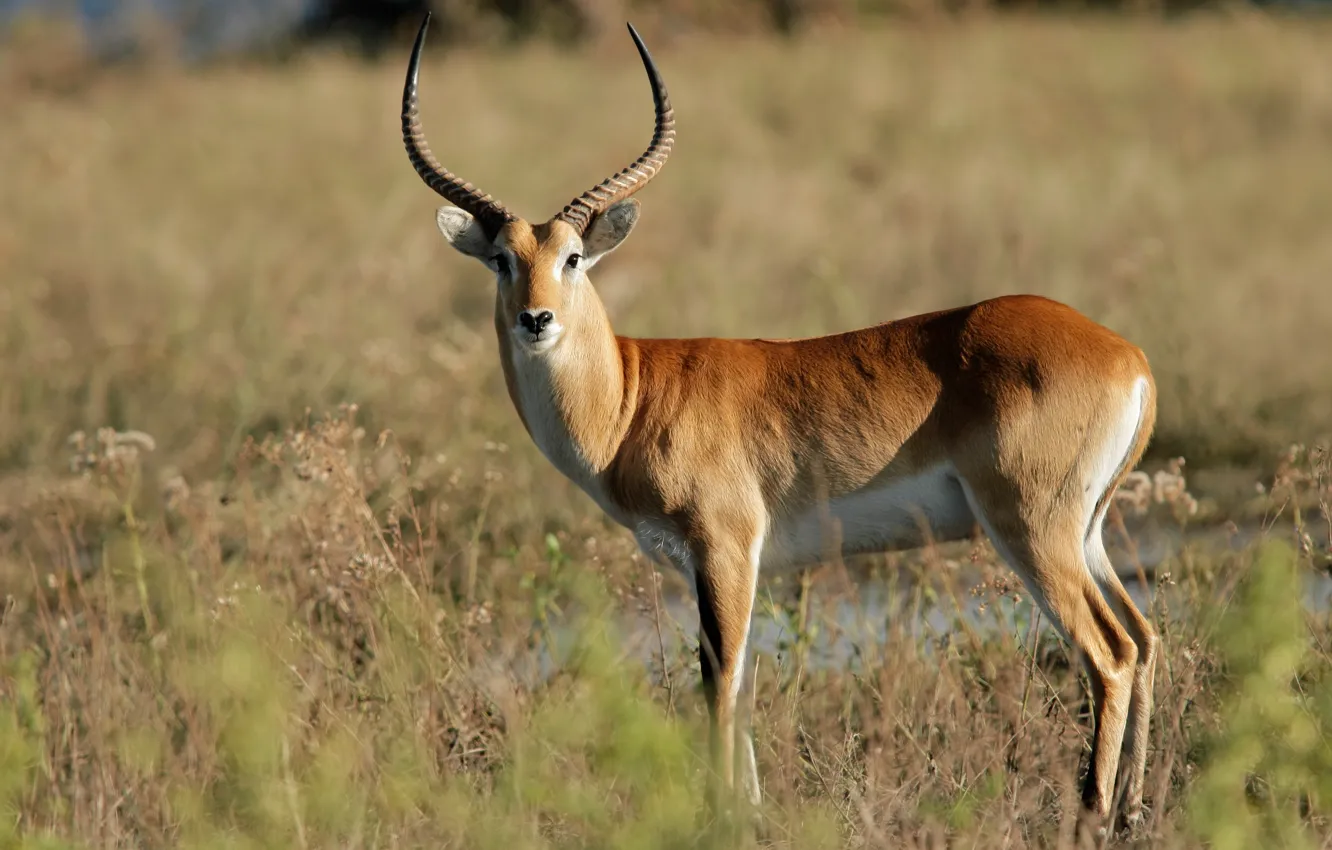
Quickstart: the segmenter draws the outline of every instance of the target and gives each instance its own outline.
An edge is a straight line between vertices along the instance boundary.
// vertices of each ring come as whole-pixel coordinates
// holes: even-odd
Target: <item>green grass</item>
[[[0,55],[0,281],[0,846],[689,847],[719,839],[701,814],[706,730],[695,660],[631,541],[538,456],[507,402],[491,332],[492,283],[443,244],[431,221],[436,200],[406,165],[396,127],[402,68],[313,55],[279,66],[122,70],[76,84],[51,70],[32,77]],[[1326,456],[1282,451],[1332,431],[1326,221],[1332,220],[1332,91],[1325,83],[1325,24],[1219,17],[1175,23],[1002,19],[822,34],[790,40],[649,37],[678,109],[680,139],[631,240],[592,275],[621,333],[653,335],[793,336],[838,330],[1011,291],[1037,292],[1065,300],[1144,347],[1160,383],[1160,424],[1151,463],[1186,454],[1205,516],[1265,517],[1267,549],[1186,550],[1164,564],[1156,613],[1165,634],[1147,787],[1151,846],[1319,846],[1328,842],[1329,619],[1299,611],[1298,588],[1325,561]],[[910,573],[910,604],[985,595],[997,625],[922,635],[905,615],[843,669],[806,663],[818,638],[847,628],[786,585],[775,585],[771,604],[794,631],[758,668],[756,726],[769,846],[1070,846],[1088,729],[1082,688],[1062,647],[1012,624],[1003,571],[983,542],[970,547],[865,560],[868,571]],[[541,220],[642,149],[651,120],[647,89],[627,40],[612,52],[457,52],[422,69],[424,122],[443,161],[523,214]],[[856,599],[847,572],[833,564],[812,582],[825,597]],[[633,617],[666,635],[644,666]],[[1151,506],[1158,525],[1176,523],[1169,506]]]

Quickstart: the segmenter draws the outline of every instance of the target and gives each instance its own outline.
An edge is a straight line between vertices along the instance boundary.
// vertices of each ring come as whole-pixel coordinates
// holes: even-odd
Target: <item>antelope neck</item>
[[[624,348],[633,342],[617,338],[599,302],[595,312],[566,327],[562,340],[545,354],[530,354],[513,343],[507,323],[496,313],[496,326],[502,362],[510,397],[529,435],[540,450],[562,473],[580,483],[587,483],[606,469],[616,456],[636,407],[637,358]]]

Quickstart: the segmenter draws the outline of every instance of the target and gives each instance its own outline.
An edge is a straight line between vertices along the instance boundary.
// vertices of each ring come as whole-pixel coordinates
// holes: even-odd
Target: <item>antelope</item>
[[[970,536],[978,524],[1060,634],[1076,649],[1090,675],[1095,731],[1082,793],[1084,812],[1094,820],[1108,818],[1122,760],[1122,816],[1130,823],[1140,819],[1158,637],[1117,578],[1102,542],[1102,524],[1117,486],[1140,460],[1154,428],[1157,390],[1142,350],[1066,305],[1032,295],[1011,295],[828,336],[800,339],[641,339],[617,336],[587,273],[627,238],[641,213],[635,195],[661,171],[676,140],[674,114],[664,81],[636,29],[628,27],[650,83],[656,113],[652,140],[639,159],[574,199],[548,221],[533,225],[443,167],[431,152],[418,116],[418,68],[430,16],[426,14],[410,56],[402,102],[402,135],[411,164],[426,184],[451,204],[438,208],[436,224],[451,247],[487,266],[496,277],[494,324],[507,392],[527,433],[546,459],[635,537],[644,552],[676,568],[693,588],[700,619],[700,666],[710,717],[712,783],[757,805],[761,793],[748,717],[738,717],[739,695],[753,685],[746,654],[759,573],[819,562],[833,539],[844,555],[893,551]]]

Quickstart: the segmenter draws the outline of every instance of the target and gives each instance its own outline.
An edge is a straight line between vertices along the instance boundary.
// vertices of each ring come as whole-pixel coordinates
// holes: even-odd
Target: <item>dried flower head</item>
[[[1114,502],[1123,514],[1129,516],[1145,516],[1153,504],[1168,506],[1175,520],[1181,522],[1197,514],[1198,502],[1188,490],[1184,472],[1185,458],[1177,457],[1167,462],[1166,466],[1152,475],[1138,469],[1128,474],[1114,495]]]
[[[1154,492],[1153,480],[1148,474],[1140,470],[1135,470],[1127,476],[1114,495],[1114,502],[1124,514],[1134,516],[1141,516],[1147,513],[1151,505]]]
[[[147,433],[135,430],[119,431],[105,427],[99,429],[91,440],[83,431],[76,431],[66,439],[70,449],[69,468],[72,473],[86,477],[98,476],[104,479],[121,478],[132,475],[138,471],[141,453],[155,451],[156,441]]]

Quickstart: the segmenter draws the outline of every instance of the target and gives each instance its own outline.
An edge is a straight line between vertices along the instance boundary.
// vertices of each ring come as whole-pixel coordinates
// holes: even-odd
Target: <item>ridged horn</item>
[[[401,118],[404,144],[413,167],[427,185],[451,203],[474,216],[481,224],[488,237],[493,239],[504,225],[516,218],[502,204],[444,168],[431,152],[418,116],[418,80],[420,59],[431,14],[427,12],[417,35],[410,58],[403,93]]]
[[[565,221],[580,233],[585,233],[593,218],[614,204],[636,193],[655,177],[665,163],[671,151],[675,136],[675,124],[673,111],[665,84],[647,48],[632,24],[627,24],[629,32],[638,50],[650,82],[655,106],[655,124],[652,139],[646,150],[635,162],[592,188],[568,204],[555,218]]]

